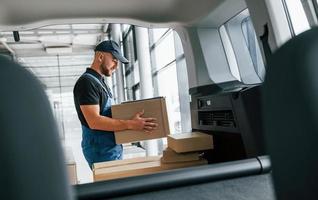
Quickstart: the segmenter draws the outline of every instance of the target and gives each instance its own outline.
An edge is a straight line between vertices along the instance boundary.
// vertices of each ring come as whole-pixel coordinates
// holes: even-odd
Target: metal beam
[[[56,65],[35,65],[31,66],[23,66],[26,68],[55,68],[58,66]],[[61,68],[66,67],[72,67],[85,66],[89,66],[92,64],[90,63],[85,63],[83,64],[78,64],[62,65],[60,66]],[[27,64],[27,62],[26,62],[22,64]]]
[[[6,43],[6,38],[0,38],[0,41],[5,48],[14,56],[16,55],[15,51]]]

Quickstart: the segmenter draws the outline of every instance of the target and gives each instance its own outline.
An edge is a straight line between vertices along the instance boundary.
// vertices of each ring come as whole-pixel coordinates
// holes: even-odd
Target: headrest
[[[41,84],[33,75],[20,65],[0,55],[0,89],[1,93],[0,104],[0,161],[1,165],[0,176],[1,199],[29,200],[40,199],[71,199],[72,196],[66,174],[66,168],[57,129],[48,99]]]
[[[318,163],[318,79],[318,29],[316,28],[299,35],[289,41],[274,53],[268,64],[265,82],[263,86],[263,102],[265,137],[266,137],[267,149],[272,161],[274,183],[276,192],[278,199],[299,199],[304,198],[308,200],[317,198]]]

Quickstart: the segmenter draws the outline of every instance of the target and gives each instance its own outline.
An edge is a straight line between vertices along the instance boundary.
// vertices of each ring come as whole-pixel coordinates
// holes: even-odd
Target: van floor
[[[265,174],[263,175],[259,175],[233,179],[189,186],[170,189],[166,190],[150,192],[117,198],[113,199],[120,200],[149,200],[175,199],[190,200],[197,199],[208,200],[208,199],[219,200],[275,200],[275,196],[272,181],[271,174]]]

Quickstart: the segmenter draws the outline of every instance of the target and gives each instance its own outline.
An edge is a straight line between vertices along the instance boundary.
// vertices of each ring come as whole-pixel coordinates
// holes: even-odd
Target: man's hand
[[[99,115],[99,105],[81,105],[80,107],[83,114],[89,126],[89,128],[97,130],[112,131],[134,130],[143,131],[149,133],[156,129],[158,125],[155,118],[144,118],[140,117],[144,114],[144,111],[139,112],[135,114],[133,118],[129,120],[115,119],[108,117]]]
[[[130,125],[129,129],[134,130],[141,130],[145,132],[150,133],[154,130],[157,129],[158,125],[155,118],[142,118],[143,113],[144,115],[144,109],[143,111],[136,113],[134,117],[130,120]]]

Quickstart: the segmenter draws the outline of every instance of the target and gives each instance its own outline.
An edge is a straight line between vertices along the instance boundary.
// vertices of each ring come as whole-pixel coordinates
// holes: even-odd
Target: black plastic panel
[[[260,86],[252,86],[239,88],[238,86],[233,86],[232,90],[221,90],[221,87],[216,87],[214,84],[209,86],[200,87],[196,89],[192,89],[191,113],[192,127],[193,131],[201,131],[213,135],[215,144],[213,152],[208,152],[209,157],[206,158],[211,162],[221,162],[249,158],[265,154],[262,129],[261,102]],[[201,95],[208,93],[210,87],[211,93],[208,95]],[[215,88],[220,89],[215,94]]]
[[[257,158],[210,165],[176,170],[149,175],[121,179],[80,185],[74,186],[77,199],[104,199],[141,193],[178,187],[203,183],[213,182],[215,181],[260,174],[267,172],[263,170],[261,161],[267,161],[269,157],[264,157],[260,158]]]

